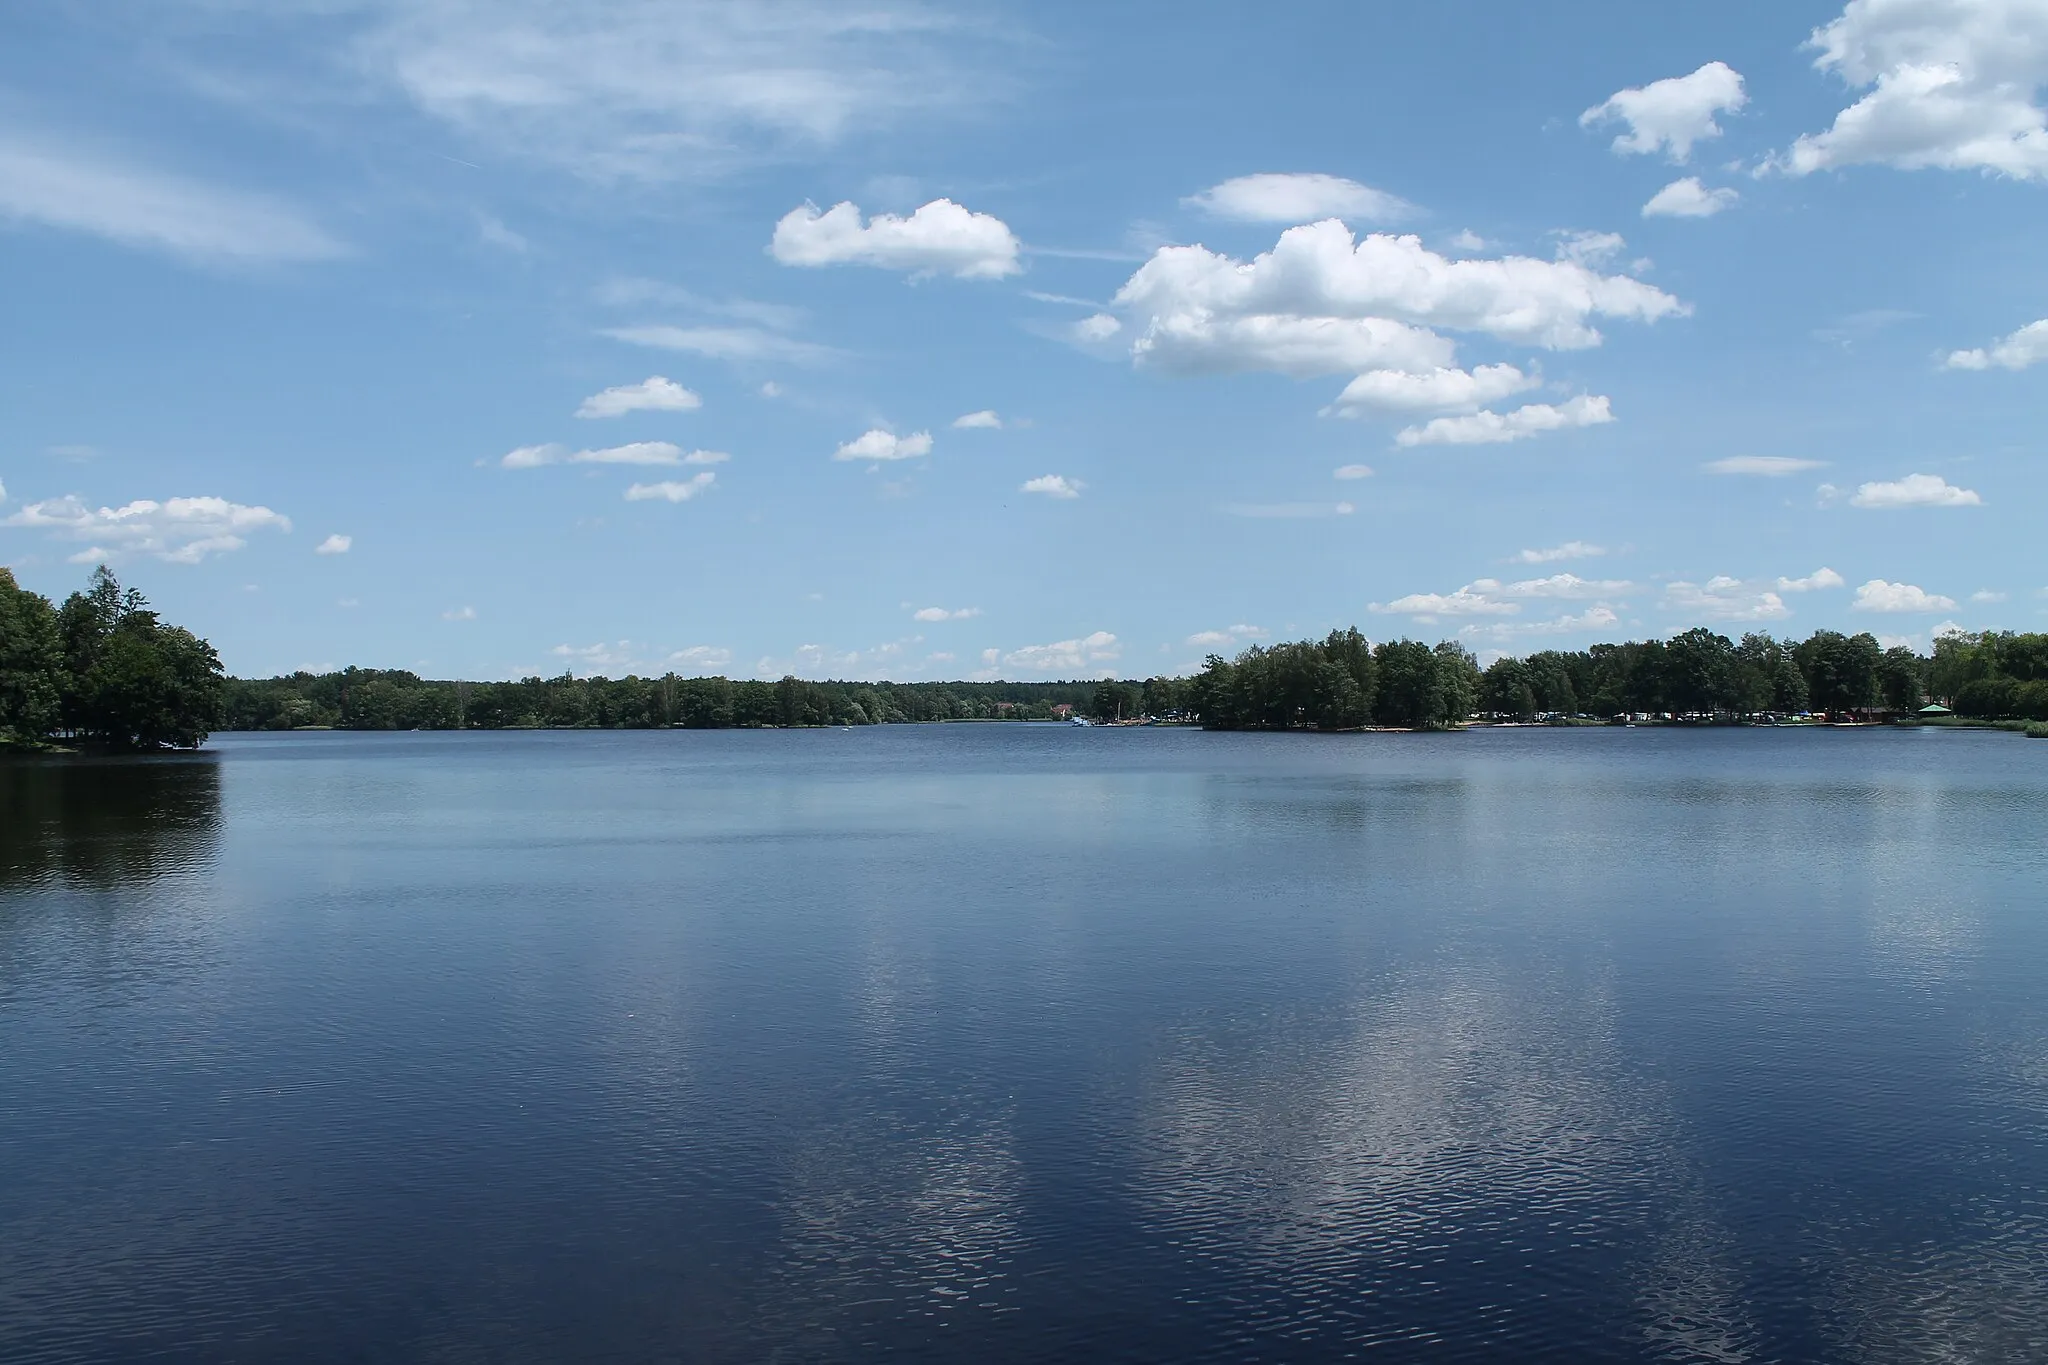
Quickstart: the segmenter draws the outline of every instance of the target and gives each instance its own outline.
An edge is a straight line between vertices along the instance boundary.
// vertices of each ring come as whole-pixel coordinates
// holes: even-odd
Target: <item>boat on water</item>
[[[1084,727],[1091,727],[1094,723],[1085,717],[1075,715],[1068,717],[1067,723],[1071,726]]]

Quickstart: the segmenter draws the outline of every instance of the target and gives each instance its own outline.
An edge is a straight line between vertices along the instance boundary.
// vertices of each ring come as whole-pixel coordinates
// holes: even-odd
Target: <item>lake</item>
[[[220,736],[198,757],[0,764],[0,1359],[7,1361],[1318,1361],[2014,1361],[2048,1357],[2048,744],[1970,731],[1581,729],[1313,737],[1009,724],[814,731]]]

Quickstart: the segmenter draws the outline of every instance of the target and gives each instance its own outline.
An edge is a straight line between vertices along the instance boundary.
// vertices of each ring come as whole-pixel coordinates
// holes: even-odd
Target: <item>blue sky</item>
[[[244,675],[355,663],[450,676],[649,672],[878,677],[1143,675],[1192,667],[1204,653],[1356,623],[1372,637],[1462,638],[1482,656],[1682,630],[1858,628],[1924,645],[1936,629],[2048,625],[2044,375],[2048,375],[2048,0],[1280,6],[781,4],[160,0],[12,8],[0,20],[0,559],[37,590],[67,592],[101,556]]]

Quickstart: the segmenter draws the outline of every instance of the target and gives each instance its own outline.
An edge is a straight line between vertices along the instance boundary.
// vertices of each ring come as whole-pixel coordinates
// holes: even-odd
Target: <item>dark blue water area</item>
[[[2006,733],[1864,730],[1501,729],[1456,735],[1256,736],[1007,724],[836,731],[224,736],[195,758],[0,765],[0,1361],[63,1361],[2018,1361],[2048,1359],[2048,750]]]

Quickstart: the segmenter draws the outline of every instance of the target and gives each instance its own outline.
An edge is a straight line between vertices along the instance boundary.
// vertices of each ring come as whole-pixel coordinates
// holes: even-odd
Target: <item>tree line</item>
[[[1672,637],[1500,658],[1485,668],[1458,642],[1369,641],[1354,627],[1314,640],[1249,647],[1232,660],[1212,655],[1194,677],[1054,682],[857,682],[664,677],[532,677],[502,682],[429,681],[407,671],[352,668],[261,679],[229,679],[208,642],[165,622],[103,566],[60,606],[22,588],[0,568],[0,744],[31,748],[62,740],[117,749],[197,747],[211,730],[606,728],[712,728],[863,725],[953,720],[1048,720],[1072,713],[1104,720],[1172,719],[1216,729],[1448,729],[1476,716],[1520,720],[1654,715],[1706,720],[1818,713],[1837,717],[1915,711],[1930,697],[1973,719],[2048,721],[2048,634],[1944,634],[1928,656],[1860,634],[1821,630],[1798,642],[1753,632],[1737,640],[1701,627]]]
[[[1697,627],[1672,637],[1500,658],[1481,671],[1462,646],[1398,640],[1370,646],[1355,629],[1331,633],[1326,639],[1250,648],[1230,662],[1214,655],[1188,687],[1192,707],[1207,727],[1227,729],[1356,728],[1367,724],[1441,730],[1475,715],[1501,720],[1645,715],[1704,720],[1816,714],[1849,717],[1916,712],[1932,698],[1964,717],[1988,720],[2048,720],[2048,635],[1999,632],[1944,634],[1928,657],[1902,646],[1884,647],[1872,634],[1818,630],[1801,642],[1753,632],[1738,640]]]
[[[856,725],[955,720],[1049,720],[1060,706],[1085,710],[1095,683],[921,683],[815,682],[788,676],[774,682],[716,677],[532,677],[506,682],[435,681],[405,671],[350,668],[337,672],[228,682],[224,696],[222,729],[275,730],[314,727],[345,729],[685,728],[690,729]]]
[[[72,593],[60,606],[19,586],[10,571],[0,567],[0,745],[35,748],[59,739],[123,751],[197,747],[218,723],[225,679],[213,647],[187,630],[162,622],[138,591],[124,589],[103,565],[84,590]]]

